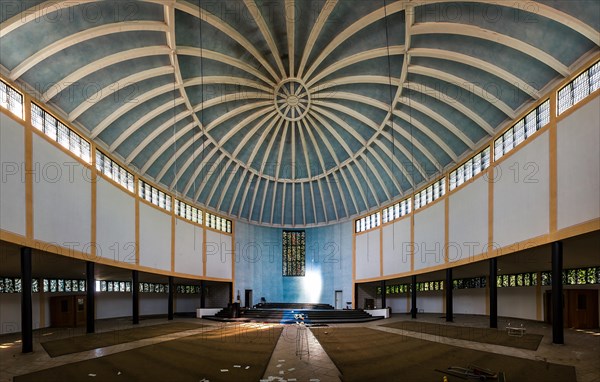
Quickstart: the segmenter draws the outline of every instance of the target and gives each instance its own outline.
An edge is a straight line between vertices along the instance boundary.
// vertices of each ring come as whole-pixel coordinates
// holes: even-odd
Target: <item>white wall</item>
[[[171,269],[171,215],[161,211],[142,202],[139,202],[139,219],[140,241],[139,245],[140,251],[140,265],[170,271]]]
[[[472,289],[457,289],[453,290],[453,313],[458,314],[475,314],[486,315],[486,288],[474,288]]]
[[[375,229],[375,230],[356,236],[356,251],[355,262],[356,278],[357,280],[371,278],[380,276],[380,229]]]
[[[163,315],[168,313],[168,294],[164,293],[140,293],[139,298],[139,312],[141,316],[146,315],[152,315],[159,314]]]
[[[549,139],[547,131],[534,139],[515,153],[506,158],[496,169],[494,188],[493,241],[501,247],[506,246],[545,234],[549,231]]]
[[[488,239],[488,203],[489,197],[487,177],[482,176],[471,183],[464,186],[458,192],[452,193],[449,199],[449,240],[448,257],[450,262],[461,260],[486,252]]]
[[[408,217],[391,224],[383,227],[383,275],[389,275],[396,274],[410,271],[411,265],[410,255],[411,221]]]
[[[600,185],[600,97],[593,100],[563,120],[558,124],[557,137],[557,199],[558,209],[557,213],[558,229],[563,228],[592,219],[600,217],[600,199],[599,195]]]
[[[97,185],[97,206],[96,214],[97,218],[96,227],[97,256],[113,260],[129,263],[135,263],[135,198],[130,194],[98,176]]]
[[[414,269],[417,270],[445,263],[444,262],[444,253],[443,249],[445,241],[445,201],[441,201],[416,212],[414,218],[414,243],[415,247],[414,258]]]
[[[207,257],[206,268],[206,276],[209,277],[231,279],[232,277],[232,259],[233,251],[231,237],[232,236],[211,230],[206,230],[206,253]]]
[[[417,308],[419,312],[423,311],[425,313],[442,313],[445,309],[443,295],[444,291],[428,291],[426,292],[417,292]]]
[[[497,289],[498,295],[498,315],[505,317],[512,317],[535,320],[537,315],[536,300],[536,287],[505,287]]]
[[[200,306],[200,294],[175,294],[175,312],[181,312],[185,313],[190,312],[195,312]]]
[[[25,237],[26,231],[25,177],[24,158],[24,130],[22,126],[4,114],[0,112],[0,212],[0,229],[19,234]]]
[[[410,300],[410,294],[399,294],[392,297],[388,295],[386,298],[386,305],[391,308],[392,314],[401,313],[410,313],[410,301],[407,306],[407,300]]]
[[[112,292],[95,293],[95,309],[96,319],[101,319],[117,317],[126,317],[132,315],[132,293]]]
[[[34,167],[33,184],[34,230],[34,237],[40,240],[87,253],[90,253],[91,221],[91,180],[90,170],[82,165],[77,160],[58,149],[37,134],[33,134],[33,163]]]
[[[180,219],[175,219],[175,271],[183,273],[203,276],[203,263],[202,259],[203,249],[203,228],[186,222]]]

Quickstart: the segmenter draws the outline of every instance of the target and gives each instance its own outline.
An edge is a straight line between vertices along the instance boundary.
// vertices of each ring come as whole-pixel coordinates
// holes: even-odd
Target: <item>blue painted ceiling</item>
[[[0,12],[0,70],[10,79],[28,86],[47,104],[134,171],[184,199],[232,217],[270,225],[307,226],[342,221],[407,195],[474,151],[529,104],[538,100],[544,88],[571,74],[584,58],[599,51],[600,1],[486,2],[362,0],[245,0],[193,1],[2,1]]]

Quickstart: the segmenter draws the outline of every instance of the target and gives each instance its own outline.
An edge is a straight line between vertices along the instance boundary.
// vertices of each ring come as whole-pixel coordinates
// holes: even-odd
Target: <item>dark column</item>
[[[558,241],[552,243],[552,323],[553,343],[558,344],[564,344],[564,328],[563,305],[563,287],[562,282],[563,260],[563,249],[562,242]]]
[[[228,303],[232,303],[234,302],[233,297],[234,299],[233,283],[228,283],[229,287],[229,299]]]
[[[86,333],[95,333],[95,292],[94,294],[95,286],[95,263],[87,260],[86,265],[86,276],[87,280],[86,293],[87,297],[86,302]]]
[[[354,286],[354,305],[353,309],[358,309],[359,305],[358,296],[359,296],[358,289],[358,283],[355,283]]]
[[[448,268],[446,271],[445,293],[446,297],[446,322],[453,322],[453,285],[452,268]]]
[[[205,289],[206,285],[204,280],[201,281],[200,300],[200,308],[205,308],[205,298],[206,300]]]
[[[411,276],[411,317],[414,319],[418,318],[417,317],[417,292],[416,283],[417,283],[416,279],[416,275],[412,275],[414,276]]]
[[[135,325],[139,324],[139,272],[133,269],[132,274],[132,323]]]
[[[383,309],[387,308],[386,299],[386,282],[387,281],[383,280],[381,282],[381,298],[382,304],[381,308]]]
[[[33,351],[32,314],[32,271],[31,248],[23,247],[21,250],[21,307],[21,329],[22,351],[24,353],[28,353]]]
[[[489,288],[490,310],[490,328],[497,328],[497,258],[491,258],[489,265],[490,266],[489,273]]]
[[[174,312],[173,313],[174,301],[174,288],[175,290],[174,284],[174,280],[173,276],[169,276],[168,281],[168,320],[173,320]]]

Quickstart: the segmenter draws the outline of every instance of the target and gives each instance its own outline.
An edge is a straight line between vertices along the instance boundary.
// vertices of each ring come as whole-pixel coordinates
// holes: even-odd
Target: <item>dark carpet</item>
[[[521,337],[509,336],[505,330],[485,328],[466,327],[451,325],[438,324],[426,322],[412,321],[400,321],[394,323],[382,325],[382,326],[444,337],[491,344],[531,350],[537,350],[543,336],[538,334],[526,334]]]
[[[422,382],[441,381],[444,375],[435,369],[444,370],[450,366],[458,366],[465,367],[471,364],[497,371],[504,371],[507,381],[514,382],[542,381],[547,382],[576,382],[575,368],[571,366],[566,366],[473,350],[413,338],[366,328],[324,328],[311,330],[340,371],[344,382],[355,381],[401,381]],[[448,375],[448,382],[465,380]]]
[[[43,370],[15,377],[14,382],[84,381],[89,382],[119,381],[162,382],[168,381],[189,382],[209,381],[213,382],[222,381],[226,382],[259,381],[263,376],[272,353],[282,331],[281,327],[258,325],[254,327],[235,325],[228,325],[198,334],[101,357]]]
[[[176,322],[174,323],[145,326],[121,330],[116,330],[99,333],[90,334],[43,342],[41,344],[49,355],[53,357],[85,351],[139,340],[188,330],[199,329],[206,325],[182,322]]]

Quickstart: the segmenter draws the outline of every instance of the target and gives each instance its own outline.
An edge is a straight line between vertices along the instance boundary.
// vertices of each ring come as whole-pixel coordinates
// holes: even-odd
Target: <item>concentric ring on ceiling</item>
[[[342,221],[406,195],[475,150],[558,79],[568,76],[584,58],[599,51],[600,1],[506,2],[502,3],[437,1],[292,0],[164,1],[87,1],[7,2],[0,13],[0,68],[6,76],[31,88],[69,122],[76,124],[102,147],[144,176],[183,198],[233,217],[271,225],[316,225]]]

